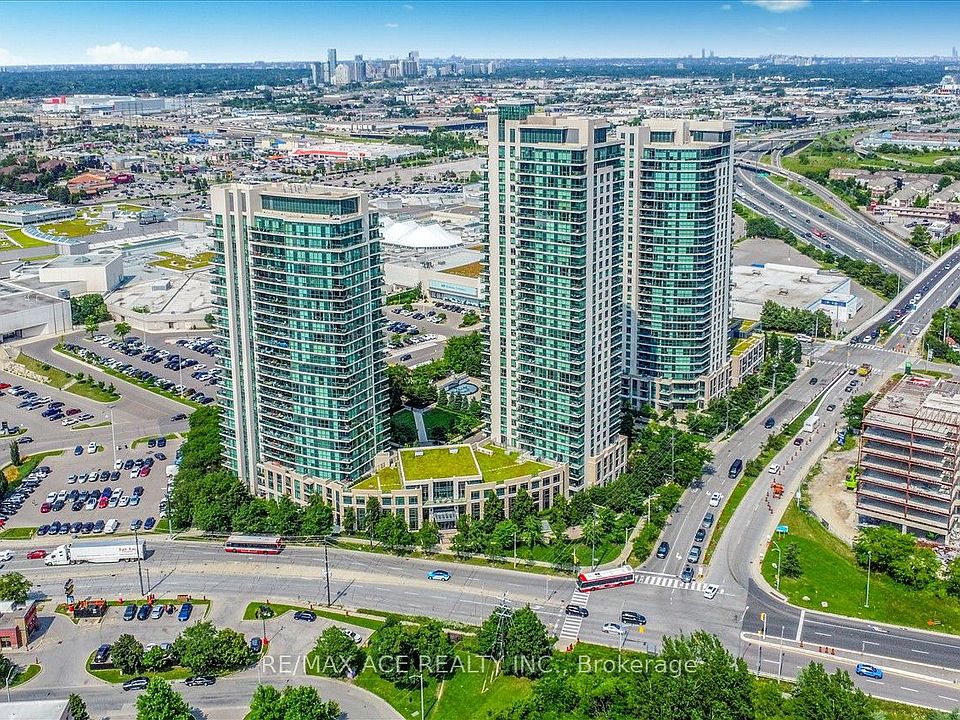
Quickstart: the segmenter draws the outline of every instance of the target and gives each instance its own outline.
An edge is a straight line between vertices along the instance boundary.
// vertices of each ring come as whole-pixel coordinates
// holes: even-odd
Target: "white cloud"
[[[165,49],[154,46],[146,46],[142,48],[135,48],[116,42],[108,45],[98,45],[86,49],[86,57],[98,63],[175,63],[187,61],[189,55],[187,51],[181,50]]]
[[[790,12],[803,9],[810,5],[811,0],[743,0],[744,4],[754,5],[770,12],[779,13]]]
[[[389,28],[398,28],[400,24],[391,22],[392,23],[385,23],[384,27]]]
[[[414,10],[414,6],[412,4],[406,3],[401,6],[405,10],[410,11]]]
[[[0,48],[0,65],[9,65],[16,64],[16,61],[12,53],[8,50],[4,48]]]
[[[732,5],[728,3],[725,3],[720,6],[721,11],[728,11],[732,9]]]

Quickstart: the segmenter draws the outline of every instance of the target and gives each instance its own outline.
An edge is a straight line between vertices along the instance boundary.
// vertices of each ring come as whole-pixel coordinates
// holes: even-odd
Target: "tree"
[[[207,313],[204,317],[204,323],[210,327],[214,326],[216,319],[214,313]]]
[[[481,524],[484,532],[488,533],[492,532],[493,528],[505,518],[503,500],[495,493],[491,490],[488,490],[483,507],[483,516],[481,520]]]
[[[503,667],[506,674],[522,677],[539,677],[547,670],[552,653],[552,643],[543,624],[533,610],[528,605],[513,613],[506,635],[504,647]]]
[[[288,495],[282,495],[267,505],[271,524],[274,533],[281,535],[299,535],[301,530],[301,509]]]
[[[871,392],[854,396],[843,410],[843,415],[847,422],[849,428],[853,430],[861,430],[865,406],[873,396]]]
[[[846,720],[869,720],[873,717],[868,700],[862,691],[855,687],[847,673],[838,669],[833,675],[828,675],[820,663],[812,663],[800,671],[792,695],[790,706],[792,717],[798,720],[835,720],[840,717]]]
[[[359,668],[362,658],[362,654],[355,642],[338,627],[332,625],[322,632],[315,645],[313,661],[317,670],[322,674],[329,677],[344,677],[349,667],[355,670]]]
[[[488,548],[494,552],[502,552],[514,546],[518,539],[519,529],[516,522],[511,519],[507,519],[500,522],[495,526],[488,539]]]
[[[124,339],[128,333],[130,333],[132,329],[131,325],[122,321],[117,323],[114,328],[114,335],[119,339]]]
[[[267,685],[258,685],[251,699],[250,710],[246,720],[284,720],[285,713],[282,704],[281,692],[274,687]]]
[[[217,640],[217,632],[211,622],[202,621],[185,629],[175,641],[173,646],[181,664],[191,669],[194,673],[203,674],[214,670],[218,667],[219,657],[219,644]]]
[[[454,656],[454,647],[439,621],[430,620],[421,624],[414,635],[414,643],[417,649],[419,669],[425,673],[440,678],[446,676],[450,671]]]
[[[69,695],[68,704],[70,715],[74,720],[91,720],[85,701],[83,700],[81,696],[73,693]]]
[[[311,495],[307,506],[302,510],[301,531],[303,535],[320,537],[329,535],[333,528],[333,509],[324,502],[321,494],[317,492]]]
[[[98,333],[99,328],[99,324],[94,318],[89,318],[84,324],[87,335],[92,338],[94,334]]]
[[[947,566],[945,580],[945,589],[947,593],[953,597],[960,597],[960,556],[951,561]]]
[[[120,636],[111,648],[110,656],[113,663],[123,674],[132,675],[140,672],[144,665],[144,647],[133,635],[125,633]]]
[[[342,521],[342,532],[351,533],[356,530],[356,513],[353,507],[349,506],[344,509]]]
[[[391,513],[384,513],[378,521],[375,530],[375,538],[389,549],[394,550],[408,547],[413,544],[413,537],[402,517]]]
[[[532,548],[536,545],[543,542],[543,532],[540,518],[535,515],[528,515],[525,519],[520,527],[520,531],[523,542],[529,547]]]
[[[0,601],[9,601],[18,604],[23,604],[27,602],[29,590],[34,584],[25,578],[21,573],[15,572],[0,574]]]
[[[932,237],[929,231],[925,226],[918,224],[914,228],[909,239],[910,245],[918,249],[923,250],[928,249]]]
[[[216,642],[218,654],[218,669],[226,669],[230,670],[242,668],[250,662],[251,652],[244,635],[230,628],[222,628],[217,632]]]
[[[449,338],[444,348],[443,358],[450,370],[456,373],[465,373],[476,378],[482,374],[483,342],[480,333],[475,331],[461,336],[454,336]]]
[[[527,517],[536,513],[536,509],[532,498],[525,488],[521,487],[512,502],[510,513],[510,518],[515,521],[517,525],[523,526]]]
[[[376,497],[372,497],[367,500],[365,508],[364,519],[364,529],[370,538],[372,544],[375,536],[377,525],[382,517],[382,510],[379,502]]]
[[[384,625],[371,636],[368,648],[370,660],[377,673],[380,677],[401,687],[412,687],[417,677],[416,665],[417,653],[412,636],[399,622],[396,618],[391,616]]]
[[[283,720],[338,720],[341,714],[340,706],[334,701],[323,702],[316,689],[310,686],[288,686],[280,693],[279,704]],[[256,720],[253,718],[248,716],[248,720]]]
[[[142,654],[142,663],[143,669],[153,672],[161,671],[170,663],[171,659],[167,651],[160,646],[156,646],[147,651]]]
[[[158,677],[150,678],[148,686],[145,690],[137,699],[137,720],[193,720],[190,707],[179,693],[175,692],[168,682]]]
[[[421,546],[424,552],[430,553],[439,545],[441,537],[438,525],[432,521],[425,521],[416,533],[416,543]]]
[[[234,512],[231,522],[231,527],[238,529],[242,528],[244,532],[253,533],[270,533],[273,528],[269,514],[269,501],[262,498],[251,498],[248,502],[242,505]]]
[[[15,467],[19,467],[21,464],[21,460],[19,444],[15,441],[10,442],[10,458],[11,464]]]
[[[781,573],[785,576],[791,578],[799,578],[803,572],[799,559],[799,547],[796,542],[791,542],[786,546],[781,565]]]

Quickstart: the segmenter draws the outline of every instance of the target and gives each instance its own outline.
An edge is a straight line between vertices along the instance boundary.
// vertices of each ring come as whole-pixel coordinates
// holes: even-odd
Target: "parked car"
[[[149,682],[146,677],[136,677],[124,682],[122,687],[125,691],[142,690],[147,688]]]
[[[308,610],[302,610],[294,613],[294,619],[302,621],[310,622],[314,622],[316,620],[317,616],[315,612]]]
[[[151,612],[151,608],[149,604],[144,604],[139,607],[136,615],[137,619],[141,621],[145,620],[149,617]]]
[[[135,603],[130,603],[125,606],[123,618],[124,621],[132,621],[136,617],[137,613],[137,607]]]
[[[185,602],[181,607],[178,616],[178,621],[183,622],[188,621],[192,612],[192,603]]]

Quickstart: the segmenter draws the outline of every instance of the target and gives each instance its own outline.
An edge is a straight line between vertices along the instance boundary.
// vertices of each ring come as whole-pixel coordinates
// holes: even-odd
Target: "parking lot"
[[[43,458],[42,467],[48,471],[36,473],[36,489],[25,498],[17,511],[7,517],[6,527],[39,527],[37,535],[91,535],[153,530],[157,521],[166,513],[160,509],[167,492],[166,467],[174,464],[181,440],[162,440],[162,448],[154,438],[153,446],[148,442],[139,443],[136,448],[122,447],[116,454],[95,444],[78,445],[60,455]]]
[[[449,337],[467,334],[480,328],[479,324],[464,329],[459,326],[467,309],[450,303],[421,302],[413,304],[413,312],[407,311],[400,304],[385,307],[386,325],[384,330],[388,346],[388,361],[413,367],[442,356],[445,342]],[[396,334],[402,336],[402,340],[399,344],[391,342]],[[446,317],[442,322],[439,318],[440,313],[444,313]]]

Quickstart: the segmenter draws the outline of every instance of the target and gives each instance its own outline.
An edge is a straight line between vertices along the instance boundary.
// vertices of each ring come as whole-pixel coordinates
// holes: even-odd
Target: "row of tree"
[[[72,316],[74,325],[85,325],[90,321],[98,323],[109,321],[111,317],[102,295],[94,293],[71,296],[70,300]]]
[[[818,337],[830,337],[832,333],[832,322],[829,316],[822,310],[812,311],[801,308],[784,307],[772,300],[768,300],[763,303],[760,319],[765,329],[771,331],[780,331],[794,333],[800,333]]]
[[[863,568],[869,567],[874,571],[883,573],[902,584],[918,590],[932,590],[954,597],[960,597],[960,558],[952,560],[944,570],[939,558],[932,547],[920,544],[914,536],[904,533],[893,527],[879,526],[861,530],[854,542],[853,547],[857,563]]]
[[[956,350],[957,345],[948,343],[948,338],[955,343],[960,343],[960,310],[949,307],[944,307],[936,311],[933,316],[929,327],[923,336],[923,344],[928,350],[932,350],[934,358],[953,364],[960,364],[960,351]]]
[[[142,644],[132,634],[122,634],[112,646],[110,655],[113,665],[126,675],[135,675],[144,671],[158,672],[177,665],[186,667],[197,674],[205,674],[235,671],[247,666],[254,659],[244,635],[230,628],[217,629],[210,622],[204,621],[190,626],[180,633],[169,651],[159,646],[145,652]]]

